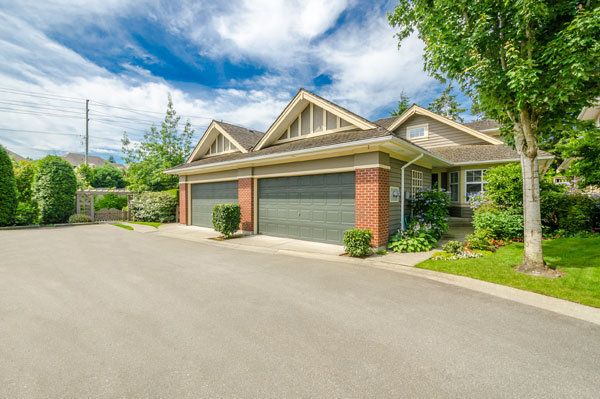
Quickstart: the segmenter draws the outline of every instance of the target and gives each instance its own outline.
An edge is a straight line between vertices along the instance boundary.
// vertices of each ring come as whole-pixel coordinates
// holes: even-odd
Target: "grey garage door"
[[[338,244],[342,243],[343,232],[355,226],[355,172],[342,173],[261,179],[258,182],[258,231],[263,234]]]
[[[191,184],[191,224],[204,227],[213,227],[212,222],[212,209],[216,204],[229,203],[238,203],[238,181],[229,181],[227,182]]]

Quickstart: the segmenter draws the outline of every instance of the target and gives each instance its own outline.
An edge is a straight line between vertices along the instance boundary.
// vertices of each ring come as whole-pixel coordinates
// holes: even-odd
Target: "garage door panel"
[[[227,203],[238,203],[238,185],[237,181],[231,181],[227,182],[191,184],[191,221],[192,225],[207,227],[212,227],[212,210],[216,204]]]
[[[260,233],[279,236],[340,244],[342,240],[343,231],[355,226],[355,201],[354,197],[355,185],[354,172],[342,173],[260,179],[258,183],[258,229]]]

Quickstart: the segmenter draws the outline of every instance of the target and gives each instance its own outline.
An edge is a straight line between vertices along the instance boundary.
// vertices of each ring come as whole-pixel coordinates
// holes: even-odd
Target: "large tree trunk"
[[[523,206],[524,228],[524,255],[522,264],[517,267],[518,271],[530,274],[543,275],[549,274],[543,259],[540,193],[538,161],[537,121],[534,115],[527,110],[522,110],[515,124],[515,142],[517,150],[520,155],[523,181]]]

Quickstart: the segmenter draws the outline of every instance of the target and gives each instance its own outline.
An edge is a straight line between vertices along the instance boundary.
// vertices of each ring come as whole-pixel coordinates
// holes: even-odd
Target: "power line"
[[[49,96],[67,99],[77,100],[81,100],[85,101],[85,99],[77,97],[60,95],[56,94],[42,93],[29,91],[25,91],[13,88],[0,86],[0,90],[5,91],[9,91],[27,94],[31,94]]]
[[[80,117],[76,116],[61,114],[53,114],[33,111],[29,111],[21,110],[17,109],[5,108],[0,107],[0,112],[16,113],[23,114],[41,116],[46,116],[59,117],[75,119],[85,119],[84,115]]]
[[[54,132],[42,131],[34,130],[16,129],[6,128],[0,127],[0,130],[8,131],[21,132],[35,134],[44,134],[53,135],[68,136],[83,137],[83,135],[76,134],[72,133],[64,133]]]
[[[85,102],[58,98],[46,95],[41,95],[24,93],[6,90],[0,88],[0,92],[10,93],[10,94],[26,96],[39,98],[57,101],[69,102],[70,103],[82,104]]]
[[[151,114],[158,114],[163,115],[165,114],[164,110],[163,112],[144,110],[115,106],[98,102],[93,100],[90,101],[93,103],[102,106],[106,107],[119,109],[136,113],[139,112]],[[215,118],[203,116],[198,116],[178,114],[177,115],[184,118],[201,119],[212,120]],[[148,116],[150,115],[145,115]]]
[[[33,107],[24,105],[14,104],[7,104],[4,102],[0,101],[0,107],[14,110],[30,112],[35,112],[44,113],[48,111],[61,112],[67,115],[81,115],[81,110],[77,111],[68,110],[64,110],[56,108],[44,107]],[[12,108],[9,106],[16,107],[21,107],[19,108]],[[27,109],[27,107],[31,107],[33,109]]]
[[[46,103],[38,103],[22,101],[14,100],[4,101],[0,100],[0,103],[9,105],[18,106],[31,106],[29,107],[48,109],[60,111],[68,109],[76,110],[80,112],[84,108],[78,107],[62,105],[54,105]]]

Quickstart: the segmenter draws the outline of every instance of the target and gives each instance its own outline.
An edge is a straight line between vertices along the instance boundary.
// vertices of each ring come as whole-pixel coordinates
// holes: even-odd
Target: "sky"
[[[394,1],[316,0],[290,1],[268,0],[128,0],[41,0],[0,0],[0,143],[18,154],[36,159],[45,155],[84,151],[85,117],[85,100],[89,98],[89,119],[90,154],[121,159],[121,138],[125,130],[135,143],[153,123],[159,124],[164,115],[168,92],[172,97],[176,111],[191,122],[198,140],[212,119],[225,121],[261,131],[266,130],[300,88],[308,89],[370,120],[386,117],[395,106],[403,89],[414,103],[426,106],[442,92],[443,86],[423,71],[423,43],[416,37],[405,38],[400,49],[385,15],[394,8]],[[457,92],[462,103],[468,106],[468,100]]]

